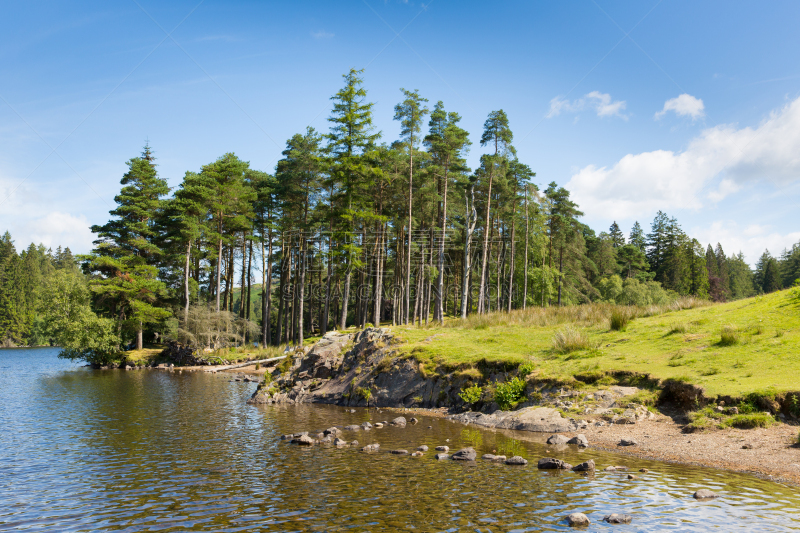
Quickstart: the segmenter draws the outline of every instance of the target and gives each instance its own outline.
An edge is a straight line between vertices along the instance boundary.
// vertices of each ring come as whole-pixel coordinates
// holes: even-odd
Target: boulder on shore
[[[563,435],[558,434],[554,434],[547,439],[546,443],[550,445],[559,445],[568,444],[569,438]]]
[[[578,435],[568,440],[566,444],[575,445],[580,447],[584,447],[584,448],[589,446],[588,440],[584,434],[578,434]]]
[[[639,444],[637,443],[639,442],[632,438],[626,438],[628,439],[622,438],[618,444],[620,446],[633,446]]]

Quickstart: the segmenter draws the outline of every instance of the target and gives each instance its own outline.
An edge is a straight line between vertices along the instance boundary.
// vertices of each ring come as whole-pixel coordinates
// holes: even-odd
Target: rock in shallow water
[[[592,459],[587,461],[579,464],[573,467],[572,470],[578,472],[587,472],[595,470],[595,463]]]
[[[339,446],[345,446],[348,444],[347,441],[337,437],[333,442],[334,445]]]
[[[528,461],[520,456],[514,456],[505,460],[505,464],[510,465],[517,465],[522,466],[527,465]]]
[[[579,527],[588,526],[590,523],[590,521],[586,515],[582,513],[572,513],[565,518],[569,526],[575,527]]]
[[[718,497],[718,495],[712,491],[707,489],[700,489],[693,494],[693,497],[698,500],[713,499]]]
[[[380,444],[376,443],[374,443],[365,446],[361,448],[361,451],[366,452],[372,452],[376,451],[380,448]]]
[[[349,425],[344,427],[345,430],[352,431],[357,431],[362,429],[361,426],[353,424],[354,425]]]
[[[307,435],[302,435],[300,436],[295,438],[290,441],[294,444],[305,445],[312,445],[314,444],[314,440],[310,437]]]
[[[606,515],[602,520],[610,524],[627,524],[631,523],[632,519],[633,518],[629,515],[613,513],[609,515]]]
[[[418,450],[418,451],[413,452],[411,455],[413,457],[422,457],[424,454],[424,452]]]
[[[406,418],[401,416],[394,419],[393,419],[391,423],[396,426],[401,427],[405,427],[407,423]]]
[[[498,462],[504,462],[506,459],[506,455],[483,454],[485,455],[482,455],[482,459],[489,461]]]
[[[396,455],[408,455],[408,451],[403,449],[397,449],[395,450],[391,450],[390,453]]]
[[[423,452],[428,451],[428,449],[429,449],[427,445],[422,445],[417,448],[418,451],[422,451]]]
[[[445,445],[441,446],[438,446],[434,449],[437,451],[445,452],[449,451],[449,447]]]
[[[435,457],[438,460],[445,460],[450,458],[449,454],[445,453],[438,453],[440,454],[436,454]]]
[[[454,453],[451,458],[454,460],[465,461],[473,461],[478,457],[476,452],[473,447],[469,447],[460,450]]]
[[[585,435],[579,433],[578,435],[568,440],[566,444],[576,445],[580,447],[589,447],[588,440]]]
[[[553,458],[543,458],[538,461],[537,467],[540,469],[557,469],[568,470],[572,468],[572,465],[561,460]]]
[[[547,439],[546,443],[550,445],[559,445],[568,444],[569,438],[563,435],[558,434],[554,434]]]

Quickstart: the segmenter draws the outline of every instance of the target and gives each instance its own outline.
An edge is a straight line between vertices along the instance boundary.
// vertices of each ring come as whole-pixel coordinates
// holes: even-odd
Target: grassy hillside
[[[635,310],[639,317],[631,319],[624,331],[611,331],[609,323],[610,316],[625,309],[606,305],[594,305],[557,309],[535,309],[452,321],[439,328],[394,327],[394,331],[406,342],[403,351],[429,366],[470,367],[483,361],[514,364],[530,362],[535,366],[534,375],[540,378],[553,378],[568,381],[575,375],[608,371],[632,371],[649,374],[657,379],[678,378],[705,387],[707,395],[725,395],[738,396],[771,388],[781,391],[800,391],[800,301],[790,289],[763,296],[722,304],[706,305],[696,301],[685,303],[688,309],[652,308]],[[573,347],[557,345],[554,340],[558,335],[562,341],[573,339]],[[721,340],[726,331],[726,341]]]

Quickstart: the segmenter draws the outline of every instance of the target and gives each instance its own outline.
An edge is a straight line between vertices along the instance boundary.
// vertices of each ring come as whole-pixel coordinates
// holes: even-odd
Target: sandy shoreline
[[[640,421],[635,424],[609,424],[598,427],[592,423],[583,430],[562,434],[571,437],[580,433],[586,436],[591,448],[649,460],[720,469],[752,475],[772,481],[788,483],[800,486],[800,446],[796,446],[798,431],[796,426],[780,423],[766,429],[738,429],[710,430],[700,433],[683,433],[682,426],[663,414],[651,420]],[[383,410],[443,418],[450,413],[445,409],[426,409],[380,408]],[[637,440],[638,444],[634,446],[618,446],[619,441],[624,438]],[[543,441],[551,434],[531,433],[532,440]],[[746,443],[750,448],[742,448]]]

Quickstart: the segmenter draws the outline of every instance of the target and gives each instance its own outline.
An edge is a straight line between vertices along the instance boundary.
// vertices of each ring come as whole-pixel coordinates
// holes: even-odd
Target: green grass
[[[422,328],[397,326],[392,329],[403,342],[402,351],[433,369],[440,365],[449,369],[464,369],[488,363],[513,369],[524,363],[535,362],[532,378],[574,382],[575,375],[616,371],[645,373],[659,379],[678,378],[703,386],[708,396],[726,395],[737,396],[771,388],[780,393],[799,389],[796,378],[800,372],[800,302],[787,291],[722,304],[706,305],[691,302],[658,309],[637,308],[637,314],[624,331],[609,330],[609,320],[615,306],[597,304],[567,308],[537,309],[470,317],[466,321],[450,320],[443,326]],[[735,326],[739,341],[734,344],[720,347],[721,333],[726,326]],[[558,336],[569,337],[580,341],[562,344],[554,339]],[[777,332],[773,336],[760,331]]]

